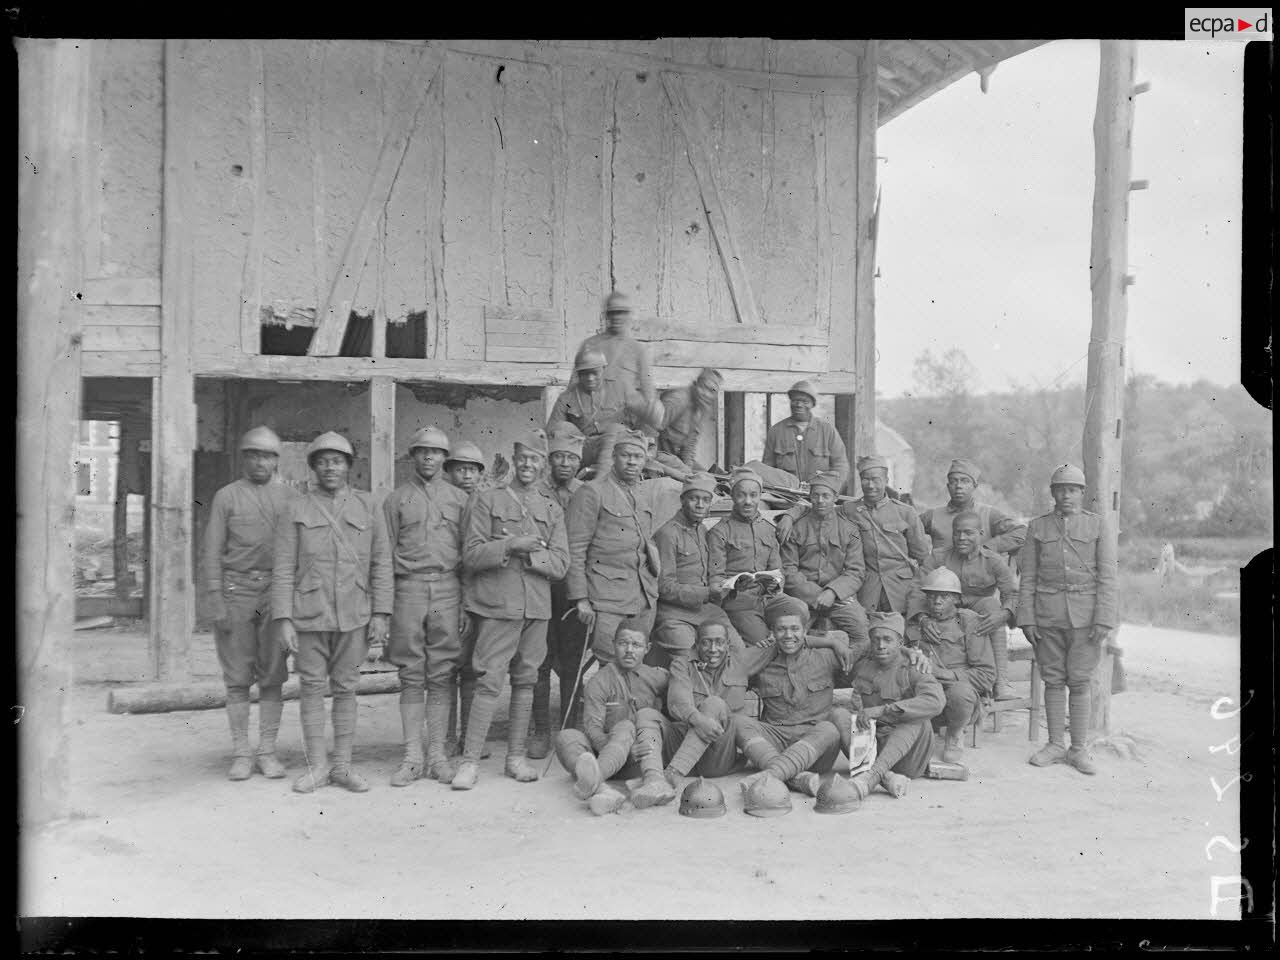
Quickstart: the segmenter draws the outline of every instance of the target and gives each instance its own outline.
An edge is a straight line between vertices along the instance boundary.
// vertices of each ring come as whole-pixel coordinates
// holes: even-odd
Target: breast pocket
[[[521,515],[514,505],[505,504],[501,505],[495,505],[491,512],[491,536],[496,539],[502,537],[519,535],[521,520]]]
[[[812,693],[833,689],[833,678],[828,674],[811,677],[806,681],[806,689]]]
[[[786,692],[782,677],[767,673],[758,675],[751,683],[761,699],[769,699],[783,696]]]
[[[638,587],[633,576],[621,568],[606,564],[599,560],[594,560],[587,567],[588,587],[593,599],[616,603],[624,603],[632,599]]]

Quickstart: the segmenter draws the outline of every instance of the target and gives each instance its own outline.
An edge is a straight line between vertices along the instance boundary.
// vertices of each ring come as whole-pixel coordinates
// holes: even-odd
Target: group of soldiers
[[[1086,774],[1096,772],[1087,746],[1090,679],[1116,615],[1115,556],[1101,517],[1082,509],[1084,475],[1064,464],[1049,479],[1055,509],[1025,525],[974,498],[981,472],[971,459],[951,462],[947,504],[921,512],[891,495],[885,459],[866,455],[856,461],[862,497],[843,496],[850,465],[838,432],[813,415],[817,392],[803,380],[789,391],[791,415],[768,430],[762,460],[717,477],[695,461],[696,442],[721,383],[714,370],[659,398],[642,347],[629,335],[630,307],[616,292],[605,303],[605,332],[582,343],[571,384],[557,401],[546,426],[515,440],[508,478],[485,480],[482,452],[430,425],[416,431],[406,445],[414,474],[380,503],[348,483],[356,452],[345,436],[323,432],[305,451],[314,481],[304,494],[277,480],[280,439],[262,426],[242,438],[243,478],[219,490],[213,501],[203,559],[232,736],[231,780],[287,775],[275,751],[289,653],[300,680],[299,709],[306,766],[292,788],[306,794],[327,783],[366,792],[369,782],[352,766],[357,682],[364,661],[386,659],[397,668],[404,752],[390,785],[405,788],[422,777],[472,790],[506,678],[511,687],[505,774],[521,783],[539,779],[533,760],[555,752],[579,796],[595,814],[615,812],[629,797],[608,781],[624,779],[636,808],[671,802],[687,779],[723,777],[744,762],[756,770],[741,783],[746,811],[765,817],[787,812],[793,790],[817,797],[820,810],[845,813],[877,786],[896,797],[930,765],[936,732],[943,732],[942,761],[959,762],[981,698],[1009,699],[1007,630],[1017,625],[1032,644],[1044,681],[1048,742],[1029,759],[1037,767],[1064,761]],[[874,728],[876,759],[850,779],[827,776],[859,727]],[[724,810],[719,790],[700,779],[685,788],[681,812],[708,817]],[[808,500],[769,520],[761,512],[762,496],[780,482]],[[259,685],[259,744],[250,746],[250,687]],[[708,527],[709,510],[718,493],[729,495],[731,511]],[[550,674],[558,675],[561,713],[551,717]],[[332,754],[326,749],[325,689],[331,694]],[[850,707],[834,706],[835,688],[851,687]],[[662,493],[678,486],[679,510]],[[749,690],[759,702],[758,716],[748,712]]]

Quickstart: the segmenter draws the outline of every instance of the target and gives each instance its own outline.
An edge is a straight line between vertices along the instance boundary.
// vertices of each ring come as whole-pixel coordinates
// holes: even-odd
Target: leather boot
[[[650,750],[640,761],[644,783],[631,793],[632,804],[638,809],[644,809],[650,806],[667,804],[675,798],[675,792],[671,785],[663,775],[661,732],[655,727],[651,727],[646,724],[638,733],[638,739],[649,744]]]
[[[427,777],[443,783],[451,783],[458,771],[458,763],[448,758],[444,747],[445,735],[450,709],[449,698],[455,695],[452,685],[440,688],[430,688],[426,689],[425,706],[427,725],[426,757]]]
[[[233,761],[228,772],[228,779],[235,781],[247,780],[251,776],[253,768],[253,752],[250,746],[248,731],[251,705],[247,697],[245,700],[227,701],[226,708],[233,744]]]
[[[526,743],[526,755],[532,759],[544,759],[550,751],[550,674],[540,672],[536,683],[532,689],[531,713],[532,717],[532,731]]]
[[[505,774],[519,782],[535,782],[539,776],[538,771],[526,760],[526,742],[530,719],[534,704],[534,688],[526,686],[512,688],[509,711],[509,724],[508,747],[504,770]]]
[[[473,788],[478,780],[478,764],[496,706],[496,697],[481,695],[474,697],[468,705],[465,730],[464,749],[460,764],[450,785],[454,790],[468,790]]]
[[[1046,721],[1048,728],[1048,743],[1031,757],[1029,763],[1038,766],[1046,766],[1063,761],[1066,757],[1065,732],[1066,690],[1062,687],[1052,687],[1046,686],[1044,694],[1044,706]]]
[[[266,691],[260,689],[259,714],[259,744],[255,759],[256,768],[266,777],[272,779],[283,778],[286,774],[285,768],[276,756],[276,743],[283,710],[283,703],[279,696],[279,688],[273,688],[275,696],[270,699],[265,698]]]
[[[299,707],[307,772],[294,781],[292,788],[295,792],[309,793],[330,781],[330,767],[326,751],[324,724],[324,705],[322,693],[302,697]]]
[[[948,728],[944,743],[944,747],[941,759],[949,763],[963,763],[963,731],[953,732]]]
[[[1018,699],[1018,695],[1013,690],[1007,679],[1008,667],[1008,656],[1007,645],[1008,637],[1007,628],[999,627],[989,635],[995,663],[995,681],[992,696],[996,701]]]
[[[370,788],[368,782],[351,767],[353,745],[357,714],[357,702],[354,693],[332,697],[331,711],[334,733],[334,760],[330,776],[330,781],[347,789],[352,792],[367,792]]]
[[[600,788],[588,799],[588,806],[592,813],[598,816],[602,816],[618,812],[627,799],[622,793],[607,784],[602,784]]]
[[[708,745],[691,728],[685,735],[679,747],[666,768],[681,777],[689,776],[691,771],[705,752]]]
[[[445,749],[446,757],[460,756],[462,750],[467,720],[469,701],[461,692],[461,680],[460,676],[451,698],[447,730],[445,737]],[[463,701],[461,712],[459,708],[459,699]]]
[[[462,674],[459,682],[460,698],[461,705],[459,713],[459,735],[460,739],[465,739],[468,724],[476,689],[476,678],[468,674]],[[487,759],[493,754],[486,740],[481,746],[479,759]]]
[[[403,787],[409,785],[421,776],[424,764],[424,759],[422,730],[425,716],[425,701],[412,699],[402,700],[399,705],[401,718],[404,749],[404,756],[397,770],[392,774],[390,782],[393,787]]]
[[[1071,746],[1067,753],[1066,762],[1083,774],[1094,775],[1097,771],[1088,743],[1088,732],[1091,710],[1091,689],[1086,685],[1081,688],[1075,688],[1070,690],[1070,705],[1069,726],[1071,737]]]

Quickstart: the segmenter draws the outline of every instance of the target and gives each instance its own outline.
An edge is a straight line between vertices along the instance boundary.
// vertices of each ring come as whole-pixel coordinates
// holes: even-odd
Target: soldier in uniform
[[[269,778],[282,778],[286,771],[274,753],[282,712],[282,686],[287,678],[287,656],[271,634],[270,601],[275,533],[279,518],[286,515],[296,492],[277,478],[279,437],[262,425],[246,432],[241,440],[243,478],[216,491],[203,544],[203,575],[215,628],[216,647],[227,693],[227,712],[232,736],[233,760],[227,778],[238,781],[248,779],[255,767]],[[259,686],[259,743],[256,757],[249,744],[250,688],[255,681]]]
[[[649,663],[666,667],[674,657],[690,655],[700,626],[712,622],[722,624],[731,643],[740,648],[742,640],[723,609],[717,603],[722,594],[719,583],[712,582],[709,576],[708,532],[703,523],[714,495],[716,482],[709,474],[699,473],[686,480],[681,492],[681,510],[655,533],[654,540],[660,558],[655,635],[656,642],[649,653]]]
[[[960,512],[971,511],[977,514],[980,528],[988,548],[1006,556],[1016,554],[1026,539],[1027,527],[993,506],[977,502],[973,496],[982,475],[975,462],[969,459],[954,459],[948,469],[946,484],[950,499],[945,505],[921,511],[920,518],[925,533],[931,538],[934,550],[951,547],[954,519]]]
[[[586,438],[582,454],[583,463],[597,476],[607,471],[611,464],[613,443],[621,432],[646,425],[652,426],[650,412],[642,395],[630,386],[630,378],[607,379],[607,360],[604,352],[583,344],[574,360],[575,382],[562,392],[556,400],[546,426],[547,433],[552,436],[564,432],[566,427],[572,427]]]
[[[747,469],[738,469],[731,476],[732,513],[712,527],[707,536],[709,584],[721,586],[730,575],[781,569],[781,564],[778,544],[773,525],[759,514],[759,502],[764,485],[757,473]],[[757,646],[767,643],[769,634],[764,614],[764,588],[759,584],[747,584],[733,589],[721,602],[731,622],[748,645]]]
[[[393,601],[392,558],[385,526],[368,493],[351,489],[347,481],[355,453],[347,439],[331,431],[316,438],[307,448],[307,460],[316,477],[316,485],[303,496],[295,498],[276,530],[271,608],[282,646],[294,656],[300,679],[300,715],[308,772],[293,783],[293,790],[307,794],[330,781],[356,793],[369,790],[368,782],[351,767],[357,708],[355,689],[362,660],[381,657]],[[325,751],[324,698],[326,679],[330,692],[335,755],[331,766]]]
[[[567,597],[566,581],[563,577],[551,583],[551,614],[547,631],[547,654],[540,668],[534,688],[532,713],[533,729],[527,745],[528,756],[536,760],[547,756],[550,750],[550,675],[553,667],[559,679],[561,711],[569,706],[576,674],[586,640],[586,628],[576,616],[575,606]],[[581,465],[581,456],[584,438],[569,427],[565,432],[549,436],[549,472],[540,482],[542,487],[566,514],[573,494],[583,483],[575,477]],[[564,726],[572,725],[563,716]]]
[[[476,491],[485,470],[483,455],[477,445],[468,441],[463,441],[456,445],[446,460],[444,466],[451,483],[469,496]]]
[[[662,396],[664,410],[663,425],[658,437],[658,453],[673,456],[681,462],[688,471],[700,472],[705,469],[696,459],[698,442],[705,424],[713,414],[723,378],[714,368],[703,368],[689,387],[665,391]]]
[[[647,623],[621,620],[616,627],[610,660],[587,681],[584,691],[583,729],[566,728],[556,735],[555,749],[562,766],[575,777],[574,794],[587,802],[597,816],[616,812],[627,798],[605,782],[616,776],[627,777],[643,770],[652,789],[642,794],[638,806],[669,802],[675,795],[662,773],[662,757],[671,755],[676,748],[674,729],[660,712],[668,685],[668,671],[642,663],[649,646]]]
[[[446,756],[445,739],[450,711],[456,694],[456,676],[464,664],[462,591],[459,578],[463,513],[468,495],[448,482],[442,467],[449,454],[449,438],[437,427],[430,426],[417,430],[408,443],[415,474],[385,498],[383,508],[393,555],[395,578],[395,606],[392,622],[389,658],[399,669],[401,714],[404,742],[404,758],[390,780],[393,786],[407,786],[424,773],[422,730],[424,715],[427,720],[426,773],[432,778],[450,783],[457,768]]]
[[[902,644],[904,625],[901,615],[892,612],[871,614],[870,630],[871,653],[856,664],[852,672],[853,708],[876,723],[877,758],[870,769],[851,778],[851,784],[863,800],[878,784],[893,797],[905,796],[907,781],[926,774],[933,747],[932,719],[944,709],[945,695],[939,681],[914,663]]]
[[[1047,745],[1031,757],[1030,763],[1041,767],[1064,760],[1084,774],[1097,772],[1087,742],[1091,703],[1090,677],[1100,662],[1101,648],[1116,625],[1117,607],[1116,587],[1117,560],[1106,517],[1082,509],[1085,486],[1083,470],[1065,463],[1054,471],[1049,482],[1055,510],[1030,521],[1026,545],[1020,556],[1021,576],[1017,623],[1032,644],[1045,683],[1045,714],[1049,732]],[[1070,689],[1070,751],[1065,747],[1066,689]]]
[[[865,576],[864,548],[858,524],[836,512],[836,499],[840,482],[838,474],[819,471],[810,481],[809,497],[812,509],[795,522],[790,537],[779,547],[786,593],[808,603],[813,617],[826,617],[836,629],[846,633],[860,654],[868,644],[866,613],[856,598]]]
[[[462,762],[451,784],[454,790],[472,789],[477,781],[480,756],[506,675],[509,671],[512,689],[509,712],[509,741],[504,773],[521,783],[538,779],[538,773],[525,757],[525,744],[531,716],[534,684],[546,651],[547,622],[551,615],[550,582],[561,579],[567,571],[569,559],[563,512],[554,498],[538,483],[547,455],[546,435],[538,430],[514,442],[512,480],[506,485],[477,493],[466,510],[463,560],[469,579],[465,607],[477,620],[472,665],[477,685],[466,726]]]
[[[881,456],[866,456],[858,459],[858,468],[863,494],[862,498],[842,505],[841,512],[858,524],[862,536],[867,575],[857,596],[865,610],[891,610],[901,613],[905,611],[908,591],[918,568],[931,551],[917,514],[908,505],[887,496],[888,463]]]
[[[980,615],[977,629],[988,637],[994,658],[995,672],[994,699],[1003,700],[1018,698],[1008,682],[1007,626],[1015,620],[1018,598],[1018,586],[1010,567],[998,554],[983,543],[980,514],[972,511],[960,511],[953,519],[953,546],[934,549],[922,568],[924,575],[945,567],[958,577],[961,588],[959,606]],[[935,626],[927,615],[924,594],[914,583],[908,598],[907,620],[919,627],[928,638],[937,639]]]
[[[566,585],[567,598],[575,604],[578,617],[590,632],[592,653],[604,664],[613,658],[613,639],[620,622],[627,618],[642,626],[646,639],[653,625],[657,596],[657,552],[651,541],[656,528],[652,490],[640,480],[645,459],[646,439],[640,432],[628,431],[618,437],[613,452],[611,471],[584,484],[572,496],[566,518],[570,559]]]
[[[607,297],[604,306],[605,330],[584,340],[578,352],[597,351],[603,354],[606,362],[605,379],[617,384],[622,395],[639,393],[647,404],[657,400],[651,376],[648,358],[643,346],[630,336],[630,326],[632,319],[632,308],[629,297],[614,289]]]
[[[980,617],[976,612],[956,607],[961,595],[960,579],[950,570],[942,566],[927,575],[920,586],[924,597],[925,614],[921,619],[929,628],[928,632],[917,626],[908,628],[908,642],[926,652],[933,666],[932,675],[940,681],[946,695],[946,706],[935,722],[947,726],[943,757],[946,762],[961,763],[963,750],[963,730],[973,718],[979,697],[990,693],[995,671],[993,659],[987,635],[980,630]]]
[[[848,478],[849,464],[844,444],[837,431],[829,422],[813,417],[812,411],[817,402],[817,392],[809,381],[799,381],[791,387],[788,393],[792,415],[776,423],[767,432],[762,459],[767,466],[781,469],[793,474],[802,482],[808,482],[819,471],[836,473],[842,490]]]

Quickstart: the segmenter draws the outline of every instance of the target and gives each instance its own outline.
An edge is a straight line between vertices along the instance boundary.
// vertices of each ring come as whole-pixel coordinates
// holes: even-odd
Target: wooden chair
[[[1042,690],[1038,667],[1031,646],[1010,649],[1008,658],[1010,662],[1029,660],[1031,664],[1030,681],[1030,695],[1021,699],[997,701],[987,696],[981,697],[975,711],[974,719],[970,727],[970,746],[976,748],[978,744],[978,733],[986,716],[990,715],[992,719],[992,733],[998,733],[1001,729],[1001,715],[1007,711],[1025,709],[1029,711],[1028,740],[1034,742],[1038,737],[1039,718],[1042,707]]]

